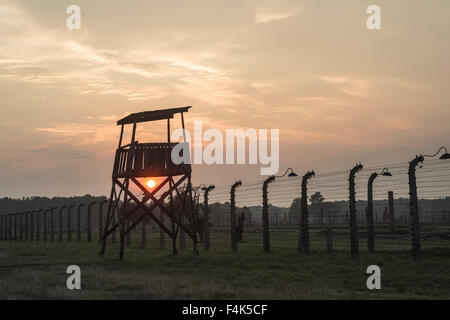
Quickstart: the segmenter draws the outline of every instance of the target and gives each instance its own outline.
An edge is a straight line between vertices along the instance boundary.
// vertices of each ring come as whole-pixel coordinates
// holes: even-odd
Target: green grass
[[[99,243],[54,242],[0,242],[0,299],[450,299],[450,240],[423,240],[423,261],[415,262],[411,259],[409,238],[400,227],[394,236],[379,228],[376,244],[379,251],[371,254],[366,251],[366,244],[363,233],[360,240],[361,257],[357,260],[350,258],[348,251],[349,245],[348,232],[345,228],[337,229],[334,238],[334,251],[331,255],[325,252],[325,238],[320,229],[311,229],[311,240],[312,254],[307,257],[296,252],[297,229],[274,228],[271,232],[271,253],[263,254],[261,243],[261,233],[256,230],[246,233],[237,253],[231,253],[229,249],[229,235],[225,232],[216,232],[211,234],[211,251],[205,252],[200,243],[200,256],[194,257],[188,240],[186,249],[173,257],[168,237],[164,249],[159,249],[159,232],[149,232],[146,249],[139,248],[140,233],[136,232],[133,236],[131,247],[127,249],[125,261],[117,261],[118,245],[109,244],[104,258],[98,255]],[[66,267],[72,264],[80,265],[82,273],[82,290],[69,291],[66,287]],[[373,264],[380,265],[382,289],[371,291],[366,288],[366,267]],[[423,232],[434,232],[433,227],[424,227]]]

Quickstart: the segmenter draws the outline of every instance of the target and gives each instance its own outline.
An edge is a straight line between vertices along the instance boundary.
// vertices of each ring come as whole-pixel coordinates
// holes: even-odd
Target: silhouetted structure
[[[357,220],[355,194],[356,194],[355,189],[355,175],[364,168],[361,164],[357,164],[350,172],[349,177],[349,200],[350,222],[350,238],[351,256],[355,258],[359,258],[359,243],[357,227]]]
[[[240,243],[242,242],[243,236],[244,227],[245,217],[245,213],[243,212],[241,212],[241,214],[238,219],[237,228],[237,242]]]
[[[230,222],[231,240],[231,250],[233,251],[237,251],[238,236],[237,235],[237,228],[236,207],[235,194],[236,188],[237,188],[242,185],[242,181],[237,181],[232,185],[230,195],[230,204],[231,218]]]
[[[308,219],[307,186],[308,180],[315,176],[315,171],[308,171],[302,178],[301,203],[300,228],[300,233],[298,243],[298,248],[297,246],[298,251],[306,254],[310,254],[309,230],[308,225]],[[323,221],[323,208],[321,208],[321,224]]]
[[[184,131],[184,113],[188,111],[190,107],[184,107],[136,113],[131,114],[116,123],[121,126],[119,142],[115,157],[112,176],[112,185],[103,235],[101,254],[105,251],[107,237],[120,227],[120,246],[119,259],[123,259],[124,251],[124,242],[127,234],[147,216],[151,219],[173,239],[173,251],[176,255],[176,242],[177,234],[180,227],[193,241],[195,254],[197,254],[197,239],[192,227],[192,204],[191,165],[187,163],[176,164],[172,162],[172,151],[179,143],[171,143],[170,119],[176,114],[181,114],[182,127]],[[136,139],[136,131],[137,123],[154,121],[167,120],[167,142],[157,143],[139,143]],[[152,190],[148,190],[138,179],[149,177],[163,177],[162,181]],[[132,123],[131,140],[129,144],[122,145],[124,126]],[[169,217],[172,227],[168,228],[153,212],[158,207],[161,212]],[[182,221],[181,216],[190,214],[190,225],[185,225]],[[178,198],[180,205],[175,209],[173,203],[174,192]],[[182,147],[179,154],[183,158],[187,157]],[[114,216],[118,217],[118,223],[111,223]],[[185,182],[185,187],[180,191],[181,184]],[[168,197],[169,205],[164,204]],[[134,189],[139,191],[136,195]]]

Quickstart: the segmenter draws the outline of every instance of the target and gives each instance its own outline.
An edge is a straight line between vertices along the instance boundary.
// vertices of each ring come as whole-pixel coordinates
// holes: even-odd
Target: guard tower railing
[[[121,147],[116,150],[116,155],[114,164],[113,175],[115,178],[138,177],[151,177],[174,176],[191,173],[191,165],[182,163],[178,165],[173,163],[171,156],[173,148],[179,143],[140,143],[136,142],[122,147]]]

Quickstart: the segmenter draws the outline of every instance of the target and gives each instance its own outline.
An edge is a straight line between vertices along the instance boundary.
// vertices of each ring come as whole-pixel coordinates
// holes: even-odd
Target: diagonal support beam
[[[137,205],[125,215],[125,218],[128,218],[135,212],[140,208],[144,210],[145,214],[138,218],[125,232],[126,235],[129,231],[137,225],[145,216],[147,213],[170,237],[174,237],[173,236],[172,232],[165,227],[151,212],[157,205],[153,203],[149,208],[145,207],[145,203],[150,199],[147,196],[141,201],[134,196],[129,190],[126,190],[124,185],[116,179],[116,184],[126,192],[129,197],[135,201]],[[110,234],[116,229],[118,228],[120,224],[116,222],[107,233],[106,231],[103,237],[106,238]],[[164,193],[161,198],[163,200],[168,194]],[[154,194],[159,190],[154,190]]]
[[[117,223],[112,226],[110,230],[105,230],[105,232],[103,236],[103,240],[104,239],[113,232],[119,227],[119,223]],[[154,194],[158,192],[169,180],[167,177],[152,193]],[[126,213],[125,218],[126,219],[128,218],[141,207],[137,206],[133,208],[133,209]],[[123,184],[116,178],[112,181],[116,184],[121,188],[120,195],[124,189],[125,190],[126,190]],[[118,207],[119,199],[117,199],[117,202],[111,215],[111,220],[114,213],[117,208],[118,211]],[[142,201],[136,201],[138,202],[142,202],[143,206],[149,199],[148,197],[144,197]],[[154,208],[155,207],[151,208],[153,210]]]
[[[171,218],[178,224],[180,228],[184,230],[192,239],[193,235],[193,234],[178,218],[165,208],[163,203],[161,203],[161,199],[157,199],[138,181],[134,178],[130,179],[155,203]],[[177,181],[173,187],[174,188],[176,188],[188,177],[185,175]],[[165,193],[169,194],[171,190],[169,190]],[[183,208],[183,206],[180,211],[180,213]]]

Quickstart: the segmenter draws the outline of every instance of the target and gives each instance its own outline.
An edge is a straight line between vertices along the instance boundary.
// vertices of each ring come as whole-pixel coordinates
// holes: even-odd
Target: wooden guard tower
[[[119,142],[115,157],[112,176],[112,186],[102,241],[101,254],[104,254],[108,237],[114,230],[119,229],[120,233],[120,246],[119,259],[123,259],[124,252],[125,236],[129,233],[145,218],[150,218],[164,230],[172,240],[174,254],[176,254],[176,240],[178,232],[181,228],[193,241],[194,254],[198,254],[196,234],[193,225],[193,206],[191,176],[191,165],[183,163],[177,165],[172,162],[171,153],[176,143],[170,143],[170,121],[176,113],[181,115],[181,123],[184,131],[184,115],[191,107],[187,107],[158,110],[130,114],[116,123],[121,126]],[[167,120],[167,142],[153,143],[139,143],[136,139],[136,123]],[[139,178],[159,177],[163,180],[151,190],[142,184]],[[130,144],[122,145],[124,129],[127,124],[133,125]],[[168,217],[171,227],[165,224],[154,213],[154,208],[159,208],[161,213]],[[140,191],[135,194],[132,190]]]

